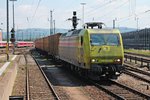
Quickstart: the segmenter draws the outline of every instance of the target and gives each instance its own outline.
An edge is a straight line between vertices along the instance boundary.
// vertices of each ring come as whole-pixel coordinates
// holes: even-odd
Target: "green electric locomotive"
[[[122,39],[121,35],[118,29],[102,29],[102,23],[86,23],[84,29],[75,30],[61,35],[59,39],[59,59],[60,59],[70,64],[71,69],[76,71],[80,73],[83,73],[89,76],[89,75],[92,76],[96,75],[97,76],[107,76],[111,77],[116,76],[120,74],[124,68],[123,67],[123,63],[124,55]],[[98,28],[95,28],[95,26],[98,26]]]

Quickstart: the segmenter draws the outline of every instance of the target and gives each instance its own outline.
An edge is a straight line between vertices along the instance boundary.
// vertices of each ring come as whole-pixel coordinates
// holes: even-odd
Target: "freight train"
[[[35,47],[36,49],[41,51],[44,53],[60,60],[67,66],[74,71],[75,71],[82,75],[90,77],[99,77],[104,76],[111,78],[115,76],[119,76],[120,74],[123,70],[124,69],[123,64],[124,55],[122,39],[121,35],[118,29],[102,29],[101,24],[102,23],[86,23],[84,29],[75,30],[65,33],[61,34],[59,33],[35,40]],[[98,28],[92,28],[96,26],[98,26]]]

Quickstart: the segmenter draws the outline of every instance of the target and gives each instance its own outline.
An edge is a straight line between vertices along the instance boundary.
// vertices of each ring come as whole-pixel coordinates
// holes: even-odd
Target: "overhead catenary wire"
[[[106,9],[105,5],[106,6],[111,4],[115,1],[118,1],[116,0],[111,0],[113,1],[109,1],[98,6],[96,7],[98,8],[95,8],[85,13],[88,13],[87,16],[90,16],[97,12],[100,8]],[[102,9],[101,10],[102,12]]]
[[[134,18],[135,22],[137,19],[138,18],[138,19],[145,15],[145,14],[149,12],[148,10],[146,11],[144,11],[137,14],[136,15],[137,18],[135,19],[135,15],[134,14],[130,15],[129,13],[129,15],[125,17],[119,18],[117,20],[118,25],[123,22],[125,22],[131,20],[131,18]],[[111,19],[106,22],[112,22],[112,19]],[[145,25],[147,25],[146,23]],[[138,16],[138,17],[137,17],[137,16]]]
[[[31,24],[35,16],[40,4],[42,0],[39,0],[36,8],[34,13],[33,14],[32,18],[31,19]]]
[[[32,4],[30,5],[33,5],[35,0],[32,0]]]
[[[141,17],[139,16],[144,16],[144,14],[148,13],[145,11],[143,12],[141,12],[135,15],[133,14],[119,19],[117,20],[121,20],[118,22],[121,22],[126,21],[126,20],[136,16]]]
[[[97,3],[91,6],[87,8],[90,8],[86,10],[86,13],[88,13],[95,10],[95,9],[100,7],[100,5],[104,5],[105,4],[104,1],[99,1],[101,2],[95,2]]]
[[[102,16],[98,17],[100,18],[105,17],[109,14],[112,13],[114,14],[116,12],[112,12],[117,9],[117,10],[122,7],[129,2],[127,1],[126,1],[124,2],[120,5],[116,7],[113,8],[113,9],[106,13]]]
[[[120,9],[118,8],[120,8],[127,4],[128,2],[128,0],[124,2],[119,4],[119,5],[110,10],[108,11],[110,12],[106,12],[106,13],[102,15],[97,17],[93,17],[95,21],[97,18],[97,20],[100,19],[101,21],[104,16],[106,18],[108,15],[109,19],[108,17],[109,21],[112,21],[112,19],[110,19],[110,13],[112,17],[112,12],[114,16],[116,12],[117,13],[116,11]],[[109,22],[107,21],[103,20],[106,22]],[[115,12],[114,13],[114,11],[115,11]],[[89,18],[90,18],[90,17],[89,16]]]
[[[103,2],[106,1],[106,0],[102,1],[97,4],[97,2],[91,6],[89,7],[89,6],[88,7],[85,7],[86,9],[85,9],[85,16],[89,16],[89,15],[92,11],[95,11],[96,8],[96,10],[100,8],[104,7],[110,3],[114,1],[117,1],[117,0],[107,0],[107,2]],[[80,12],[78,13],[80,17],[82,14],[81,14],[81,8],[76,9],[77,12]],[[93,8],[93,9],[88,10],[89,8]],[[100,4],[101,2],[102,4]],[[88,15],[86,13],[88,13]],[[87,3],[88,6],[88,3]],[[85,2],[86,3],[86,2]],[[96,5],[95,5],[96,4]],[[94,8],[93,7],[94,7]],[[87,9],[88,8],[88,9]]]
[[[95,7],[87,12],[87,13],[91,13],[95,12],[99,9],[105,7],[115,1],[117,0],[111,0],[113,1],[104,2],[100,4],[98,4],[95,6],[93,6]]]
[[[114,8],[110,11],[106,13],[100,17],[96,17],[99,18],[105,17],[106,19],[106,16],[110,15],[111,13],[115,14],[113,13],[117,13],[113,11],[117,9],[117,11],[119,7],[120,9],[122,7],[129,2],[129,4],[130,4],[129,0],[128,0],[126,1],[122,4]],[[131,8],[135,8],[131,10],[133,10],[132,13],[133,11],[132,15],[130,14],[129,12],[129,16],[134,16],[133,15],[134,14],[135,15],[136,4],[136,0],[134,3],[134,7]],[[109,22],[113,20],[111,19],[108,20],[108,21],[105,22]],[[121,19],[117,17],[117,20],[119,20]],[[94,21],[96,19],[94,16]],[[89,16],[89,18],[90,18],[90,17]],[[92,18],[93,18],[93,17],[92,16]]]
[[[115,15],[116,12],[115,13],[114,10],[116,11],[117,10],[115,9],[120,10],[117,8],[120,8],[124,6],[124,5],[128,3],[128,0],[122,3],[122,4],[118,6],[113,8],[113,9],[106,13],[101,16],[95,17],[93,18],[96,19],[100,19],[104,17],[106,18],[106,16],[109,16],[110,18],[110,14],[113,13]],[[112,19],[111,20],[112,22]]]
[[[28,27],[29,29],[31,25],[35,16],[38,9],[40,5],[41,1],[42,0],[39,0],[35,10],[30,20],[28,16],[26,18],[26,22],[28,23]],[[31,36],[32,38],[30,30],[27,32],[29,36],[29,40],[31,41]],[[31,5],[34,5],[34,0],[33,0]],[[32,9],[31,8],[31,10],[32,10]]]

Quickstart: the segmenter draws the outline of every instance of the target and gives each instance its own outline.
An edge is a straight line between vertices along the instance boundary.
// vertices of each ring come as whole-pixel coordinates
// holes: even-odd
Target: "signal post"
[[[12,53],[14,54],[15,50],[15,33],[14,35],[15,31],[14,28],[12,28],[11,33],[12,33],[11,36],[10,40],[12,43],[12,51],[13,49]]]

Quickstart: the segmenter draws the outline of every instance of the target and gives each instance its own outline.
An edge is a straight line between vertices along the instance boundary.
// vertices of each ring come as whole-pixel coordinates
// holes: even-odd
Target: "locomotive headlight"
[[[116,59],[117,63],[118,62],[122,61],[120,59]]]
[[[119,58],[114,60],[116,63],[121,63],[121,59]]]
[[[90,61],[94,62],[97,60],[93,59]]]

